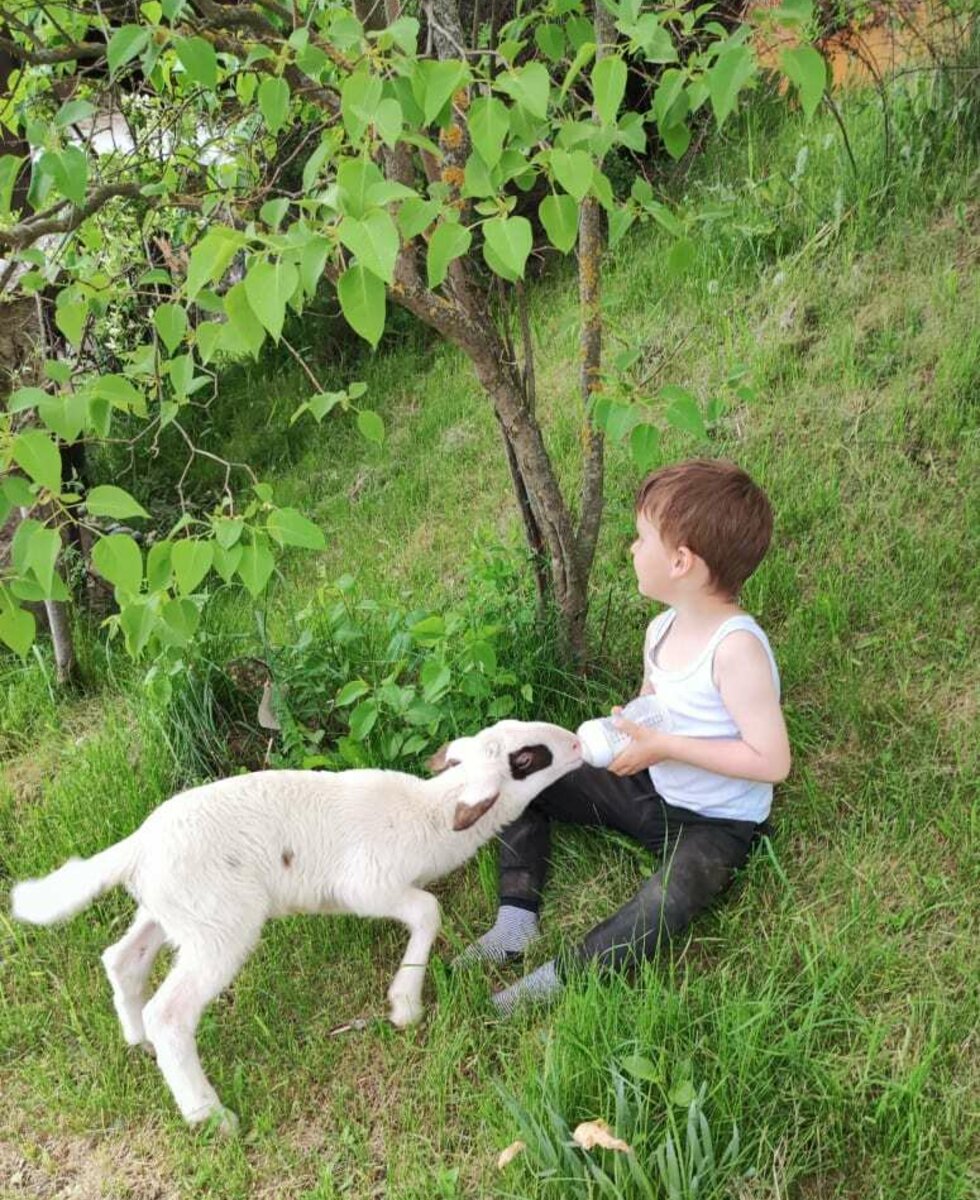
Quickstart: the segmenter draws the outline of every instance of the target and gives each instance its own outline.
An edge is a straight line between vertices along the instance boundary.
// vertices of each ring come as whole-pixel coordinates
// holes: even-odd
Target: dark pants
[[[666,803],[655,790],[646,770],[625,778],[586,765],[562,778],[538,796],[520,819],[500,832],[500,903],[537,911],[549,863],[551,821],[616,829],[656,854],[660,867],[625,906],[587,933],[581,943],[568,949],[558,961],[559,972],[595,961],[605,967],[617,967],[654,955],[664,934],[668,939],[685,929],[694,916],[729,886],[735,870],[746,861],[753,844],[764,828],[752,822],[708,818]]]

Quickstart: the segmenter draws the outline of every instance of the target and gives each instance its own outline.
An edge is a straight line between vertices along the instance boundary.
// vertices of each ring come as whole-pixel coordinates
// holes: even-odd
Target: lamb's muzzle
[[[392,1022],[401,1027],[420,1019],[424,971],[440,922],[438,903],[422,886],[457,867],[500,830],[514,821],[540,792],[582,762],[580,742],[572,733],[551,724],[503,721],[474,736],[456,739],[433,757],[438,776],[426,780],[394,771],[358,770],[340,772],[268,771],[229,778],[174,796],[156,809],[136,832],[88,860],[72,859],[46,878],[18,883],[11,894],[13,916],[35,924],[50,924],[74,914],[112,886],[124,884],[140,905],[125,937],[102,954],[124,1036],[131,1045],[149,1041],[184,1118],[193,1123],[215,1116],[230,1129],[235,1119],[222,1106],[199,1063],[194,1035],[203,1009],[230,983],[257,941],[266,918],[290,913],[347,913],[400,920],[410,930],[409,944],[388,992]],[[148,1004],[145,990],[156,955],[166,940],[178,951],[171,971]]]

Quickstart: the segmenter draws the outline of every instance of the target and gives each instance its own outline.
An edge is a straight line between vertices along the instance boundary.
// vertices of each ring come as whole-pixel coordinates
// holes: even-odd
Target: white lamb
[[[185,1119],[192,1124],[213,1118],[224,1131],[233,1131],[237,1118],[222,1105],[200,1066],[195,1036],[202,1010],[231,982],[258,940],[266,918],[293,913],[347,913],[398,920],[410,929],[409,945],[388,991],[392,1023],[403,1027],[421,1018],[424,972],[440,923],[438,902],[422,886],[459,866],[500,830],[516,819],[540,791],[583,762],[577,737],[550,724],[506,721],[444,747],[429,765],[441,773],[430,780],[383,769],[338,772],[266,771],[224,779],[177,795],[158,807],[135,833],[88,860],[72,859],[47,877],[16,884],[11,895],[13,916],[35,924],[49,924],[73,915],[110,887],[123,884],[140,905],[127,933],[102,954],[125,1039],[130,1045],[148,1043]],[[166,942],[177,950],[172,969],[148,1004],[144,990],[156,955]]]

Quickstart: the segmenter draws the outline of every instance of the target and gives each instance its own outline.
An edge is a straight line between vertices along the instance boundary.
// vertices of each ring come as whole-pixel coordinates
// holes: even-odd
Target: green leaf
[[[21,608],[10,599],[5,590],[0,590],[0,639],[23,660],[35,640],[36,624],[34,616],[29,612]]]
[[[576,150],[570,153],[557,149],[552,151],[550,158],[551,168],[557,180],[568,193],[580,202],[587,195],[592,184],[594,173],[594,165],[592,157],[586,151]]]
[[[384,441],[385,428],[382,418],[376,413],[370,410],[363,410],[358,413],[357,422],[358,429],[365,439],[380,445]]]
[[[715,64],[706,75],[707,84],[718,127],[720,128],[733,109],[740,91],[756,72],[756,65],[752,51],[745,45],[729,45],[719,54]]]
[[[277,263],[266,260],[253,261],[243,282],[250,307],[264,328],[278,341],[282,330],[287,302],[295,290],[299,280],[298,271],[295,266],[280,259]]]
[[[206,365],[214,359],[221,345],[223,332],[225,325],[220,322],[209,322],[199,325],[195,331],[195,344],[201,362]]]
[[[86,508],[90,515],[112,517],[118,519],[126,519],[132,517],[141,517],[148,518],[150,514],[125,490],[113,485],[99,485],[88,491],[85,497]]]
[[[2,155],[0,159],[0,216],[4,216],[10,212],[13,189],[18,175],[26,159],[22,157],[10,155]]]
[[[435,60],[425,59],[417,61],[413,75],[413,89],[423,110],[424,121],[426,125],[431,124],[450,100],[454,93],[465,85],[471,76],[465,63],[455,60]]]
[[[358,264],[344,272],[338,282],[337,289],[343,315],[353,329],[373,346],[377,346],[384,328],[386,313],[386,287],[377,276]]]
[[[640,1055],[632,1055],[621,1060],[620,1066],[629,1074],[636,1078],[649,1082],[658,1083],[662,1080],[662,1074],[648,1058]]]
[[[173,544],[171,552],[171,562],[179,590],[186,595],[192,593],[210,570],[213,560],[213,542],[191,539],[183,539]]]
[[[376,112],[382,100],[383,88],[382,80],[365,69],[347,76],[341,90],[341,114],[344,126],[351,141],[355,143],[359,142],[367,126],[374,121]]]
[[[818,51],[811,45],[802,45],[783,52],[780,58],[780,65],[785,74],[798,90],[801,105],[808,121],[811,118],[819,105],[825,90],[827,79],[826,63]]]
[[[88,311],[88,305],[85,300],[60,303],[56,306],[54,319],[57,327],[76,348],[80,345],[82,335]]]
[[[700,408],[694,396],[680,388],[663,388],[660,394],[666,399],[670,393],[675,397],[666,414],[667,421],[676,428],[702,439],[706,436],[706,429]]]
[[[340,689],[335,702],[338,707],[345,707],[369,692],[371,687],[362,679],[357,679],[348,682]]]
[[[549,194],[539,205],[539,217],[552,244],[561,252],[567,254],[575,245],[578,234],[579,205],[572,196]]]
[[[197,629],[200,621],[200,613],[196,604],[187,598],[169,600],[162,608],[163,628],[158,630],[161,639],[170,644],[183,647],[189,643]]]
[[[131,657],[138,658],[148,642],[158,621],[158,617],[155,607],[143,599],[136,602],[128,604],[121,608],[119,623],[124,633],[127,650]]]
[[[563,101],[572,84],[585,66],[594,56],[596,52],[596,44],[590,41],[584,41],[578,47],[575,58],[569,68],[561,87],[559,99]]]
[[[14,460],[32,480],[56,495],[60,493],[61,483],[61,461],[59,452],[55,443],[49,435],[39,430],[26,430],[14,439],[11,452]]]
[[[437,201],[425,201],[420,198],[416,197],[411,199],[407,199],[401,204],[397,219],[398,225],[404,239],[408,241],[412,239],[429,227],[439,214],[440,207]]]
[[[240,518],[221,518],[214,522],[214,532],[217,543],[224,549],[228,549],[237,544],[241,537],[244,527],[244,521]]]
[[[346,216],[342,220],[339,229],[340,240],[357,258],[358,262],[386,283],[391,284],[394,278],[394,270],[400,247],[399,237],[394,221],[386,210],[376,209],[362,219]]]
[[[508,108],[501,100],[491,96],[482,96],[473,101],[467,118],[467,122],[471,140],[474,147],[489,168],[493,168],[499,162],[505,140],[510,129],[510,117]]]
[[[19,522],[11,547],[11,557],[15,567],[21,574],[33,573],[39,585],[44,598],[51,598],[56,562],[61,549],[61,540],[57,531],[46,527],[39,522],[28,518]]]
[[[385,98],[380,103],[375,111],[374,122],[381,138],[389,148],[394,148],[398,141],[404,127],[404,116],[401,106],[395,98]]]
[[[175,39],[175,47],[177,56],[190,79],[208,89],[213,90],[217,87],[217,58],[213,46],[201,37]]]
[[[692,137],[690,128],[685,124],[675,124],[660,130],[661,139],[671,158],[678,162],[684,155],[690,144]]]
[[[323,533],[319,527],[296,510],[291,508],[274,509],[268,518],[267,525],[268,532],[279,544],[317,550],[324,548],[326,543]]]
[[[625,235],[635,220],[635,214],[628,209],[616,208],[609,215],[609,247],[614,248]]]
[[[553,62],[559,62],[565,53],[565,36],[562,27],[556,24],[544,24],[536,26],[534,34],[536,44],[545,56]]]
[[[630,434],[630,453],[639,470],[643,472],[648,472],[655,466],[658,460],[660,439],[658,430],[654,426],[647,424],[637,424]]]
[[[88,398],[85,393],[69,392],[52,396],[46,395],[38,402],[37,411],[40,418],[46,426],[67,443],[74,443],[86,423],[88,412]]]
[[[672,248],[668,257],[667,267],[669,275],[678,276],[686,273],[693,265],[696,255],[696,248],[694,242],[689,238],[684,237],[678,240]]]
[[[111,534],[98,539],[92,550],[92,561],[97,571],[112,584],[123,592],[135,595],[139,593],[143,574],[143,566],[142,555],[138,545],[129,534]]]
[[[485,240],[484,253],[491,268],[510,281],[523,277],[526,261],[533,244],[533,232],[530,222],[524,217],[498,218],[487,221],[483,227]],[[486,255],[487,247],[492,253],[490,257]]]
[[[257,597],[265,587],[274,569],[275,563],[266,538],[262,534],[252,531],[252,540],[242,548],[242,554],[237,573],[253,598]]]
[[[616,54],[611,54],[597,61],[592,72],[592,81],[593,101],[601,123],[605,125],[614,124],[625,93],[627,77],[627,68],[622,59]]]
[[[56,184],[60,191],[76,205],[81,205],[85,202],[88,173],[88,161],[84,152],[78,146],[67,146],[63,150],[52,156],[53,172]]]
[[[225,296],[225,308],[228,318],[221,341],[222,348],[233,354],[249,353],[256,360],[266,336],[265,330],[254,314],[249,303],[244,282],[241,281],[228,290]]]
[[[171,303],[165,303],[158,306],[154,314],[153,320],[158,333],[171,354],[181,342],[187,329],[187,315],[182,305]]]
[[[375,205],[371,197],[373,190],[384,182],[380,169],[374,163],[364,159],[347,159],[340,164],[337,171],[338,200],[341,211],[346,215],[359,218],[364,216]]]
[[[463,255],[469,250],[472,240],[472,236],[469,229],[457,222],[442,221],[436,228],[429,241],[427,249],[427,271],[429,288],[434,289],[440,287],[446,277],[450,263]]]
[[[506,75],[499,76],[494,83],[496,87],[510,96],[533,117],[544,120],[547,116],[551,80],[546,68],[541,62],[531,62]]]
[[[62,104],[54,118],[54,124],[56,128],[63,129],[77,122],[86,120],[96,112],[95,106],[87,100],[69,100]]]
[[[140,54],[149,42],[151,30],[144,26],[130,24],[121,26],[111,37],[107,50],[107,57],[111,75],[115,75],[121,67]]]
[[[191,299],[205,286],[223,275],[242,243],[241,237],[236,231],[223,227],[217,227],[210,230],[191,251],[186,282],[186,295]]]
[[[165,540],[153,543],[147,554],[146,573],[148,587],[151,592],[161,591],[168,586],[172,577],[171,556],[173,545],[170,541]]]
[[[129,379],[120,374],[106,374],[93,379],[89,386],[90,395],[96,398],[106,400],[115,408],[121,411],[134,413],[141,416],[146,415],[146,402],[143,393],[139,391]]]
[[[225,583],[231,583],[233,576],[238,569],[244,553],[244,546],[236,545],[226,549],[219,544],[215,542],[214,549],[213,567]]]
[[[373,700],[367,700],[354,707],[350,717],[350,729],[351,737],[358,741],[363,741],[369,734],[377,721],[379,714],[378,704]]]
[[[290,96],[289,86],[285,79],[267,76],[260,85],[258,91],[258,104],[267,128],[272,135],[276,135],[285,123],[288,115]]]

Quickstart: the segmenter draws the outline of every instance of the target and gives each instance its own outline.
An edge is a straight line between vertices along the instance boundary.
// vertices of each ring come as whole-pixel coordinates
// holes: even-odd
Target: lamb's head
[[[468,829],[493,809],[493,818],[487,822],[487,836],[517,819],[536,796],[562,776],[583,764],[580,740],[566,729],[546,723],[504,720],[471,737],[462,737],[443,747],[430,761],[432,771],[451,770],[460,779],[461,788],[453,819],[454,830]]]

